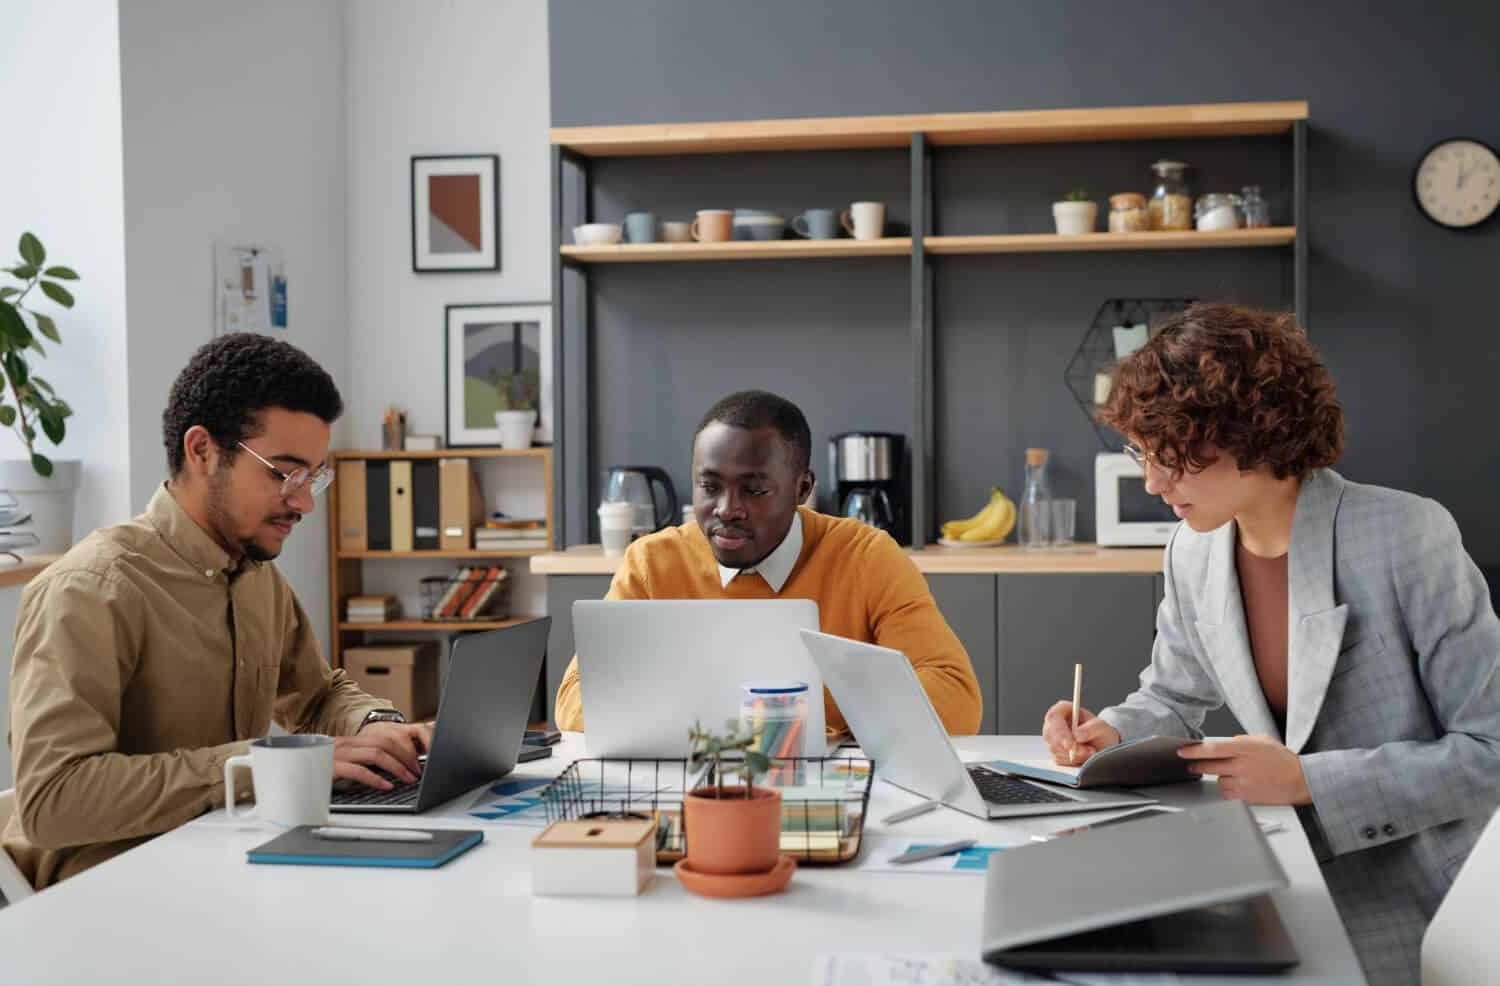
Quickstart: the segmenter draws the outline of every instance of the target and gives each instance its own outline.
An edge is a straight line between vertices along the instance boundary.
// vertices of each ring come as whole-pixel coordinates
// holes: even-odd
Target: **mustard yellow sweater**
[[[889,535],[853,519],[837,518],[800,508],[804,539],[799,559],[779,595],[761,578],[739,577],[722,587],[717,564],[707,540],[695,522],[667,529],[631,543],[614,576],[607,599],[809,599],[818,603],[821,631],[898,650],[908,656],[923,687],[949,734],[974,734],[983,716],[981,694],[969,656],[939,611],[923,576]],[[576,655],[565,673],[557,695],[554,718],[559,729],[580,731],[584,726]],[[826,724],[831,732],[847,732],[846,722],[825,688]]]

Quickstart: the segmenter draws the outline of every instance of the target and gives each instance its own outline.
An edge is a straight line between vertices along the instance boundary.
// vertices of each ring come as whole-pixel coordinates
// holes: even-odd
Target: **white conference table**
[[[420,825],[485,828],[484,843],[438,870],[250,865],[245,852],[271,837],[271,830],[214,812],[0,912],[0,983],[29,985],[114,983],[273,986],[296,983],[430,982],[447,986],[712,983],[798,986],[811,982],[816,956],[833,951],[978,955],[984,883],[983,874],[871,872],[838,868],[799,867],[786,893],[761,898],[717,901],[688,894],[665,866],[645,893],[635,898],[543,898],[530,895],[529,844],[536,831],[483,825],[452,807],[422,816]],[[1289,974],[1273,977],[1182,977],[1194,983],[1364,983],[1364,978],[1304,835],[1290,808],[1256,808],[1258,817],[1282,821],[1285,829],[1268,837],[1292,884],[1274,897],[1303,961]],[[1086,816],[1072,815],[1011,822],[985,822],[946,808],[885,828],[878,819],[921,800],[878,780],[872,789],[867,833],[919,840],[975,837],[988,844],[1018,842]],[[954,742],[965,760],[1045,755],[1037,737],[962,737]],[[569,734],[549,759],[521,765],[513,776],[551,776],[583,753],[582,737]],[[1165,801],[1181,805],[1217,797],[1211,783],[1159,789]],[[412,825],[412,816],[345,816],[360,824]],[[450,804],[468,807],[473,792]]]

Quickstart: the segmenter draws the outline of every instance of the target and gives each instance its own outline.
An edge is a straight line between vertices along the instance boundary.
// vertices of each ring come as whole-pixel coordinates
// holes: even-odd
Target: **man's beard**
[[[209,484],[209,494],[207,505],[210,520],[218,531],[222,540],[227,544],[235,545],[242,556],[256,562],[267,562],[275,560],[280,552],[269,551],[252,539],[238,537],[235,532],[233,520],[225,505],[228,495],[228,472],[222,470],[212,477]],[[281,519],[280,514],[266,519],[271,520]],[[290,518],[297,515],[286,515]]]

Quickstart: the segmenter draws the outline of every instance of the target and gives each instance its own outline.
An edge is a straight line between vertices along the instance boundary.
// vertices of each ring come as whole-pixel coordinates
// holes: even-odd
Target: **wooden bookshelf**
[[[446,448],[437,450],[389,451],[371,451],[341,450],[333,453],[333,461],[368,460],[426,460],[452,458],[534,458],[551,459],[552,446],[535,446],[526,449],[474,448]]]
[[[829,240],[794,239],[770,241],[738,241],[703,243],[655,243],[584,246],[566,245],[561,247],[561,254],[565,260],[583,263],[614,263],[748,260],[771,260],[845,257],[910,256],[913,241],[908,237],[888,237],[874,240],[837,239]]]
[[[352,560],[398,559],[403,560],[476,560],[510,558],[528,558],[536,555],[548,553],[552,548],[541,548],[502,550],[479,550],[473,549],[462,551],[422,550],[404,551],[377,550],[355,551],[338,551],[338,558]]]
[[[1265,136],[1289,133],[1295,122],[1308,119],[1308,104],[1304,101],[932,114],[558,128],[551,130],[551,143],[581,156],[634,156],[704,154],[762,151],[828,150],[908,147],[913,133],[922,133],[933,146],[989,145],[1141,139]]]
[[[969,255],[980,254],[1168,250],[1279,247],[1293,245],[1296,240],[1296,227],[1267,227],[1218,231],[1160,231],[1129,233],[1098,232],[1078,235],[1038,234],[1018,234],[927,237],[924,241],[926,251],[935,255]]]

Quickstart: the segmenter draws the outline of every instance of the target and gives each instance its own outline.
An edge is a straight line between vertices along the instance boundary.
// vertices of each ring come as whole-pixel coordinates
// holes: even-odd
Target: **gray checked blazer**
[[[1139,690],[1100,715],[1127,739],[1155,734],[1199,737],[1205,713],[1226,704],[1248,733],[1273,736],[1299,755],[1313,803],[1297,810],[1370,983],[1417,983],[1422,932],[1500,800],[1500,629],[1485,581],[1465,551],[1452,515],[1431,499],[1347,481],[1329,469],[1305,479],[1297,501],[1289,558],[1289,675],[1286,735],[1281,737],[1254,670],[1235,562],[1235,524],[1202,534],[1180,524],[1165,551],[1165,589],[1150,666],[1141,673]]]

